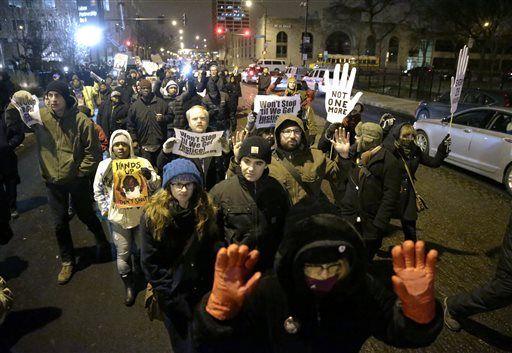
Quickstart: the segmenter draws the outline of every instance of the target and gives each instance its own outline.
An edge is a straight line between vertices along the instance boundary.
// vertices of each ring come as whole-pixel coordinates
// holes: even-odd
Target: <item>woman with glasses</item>
[[[152,288],[164,317],[164,323],[169,333],[173,352],[180,353],[194,352],[191,341],[191,321],[193,308],[207,291],[211,288],[216,244],[218,235],[214,209],[204,189],[201,175],[194,163],[186,159],[177,159],[164,166],[162,189],[153,195],[145,208],[141,221],[142,245],[142,266],[147,279]]]

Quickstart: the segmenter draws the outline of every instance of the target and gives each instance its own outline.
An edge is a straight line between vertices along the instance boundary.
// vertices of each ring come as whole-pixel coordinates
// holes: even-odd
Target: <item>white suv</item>
[[[304,80],[307,84],[309,89],[312,90],[318,91],[321,93],[325,94],[324,77],[325,70],[329,72],[329,76],[332,80],[333,74],[333,70],[329,69],[314,69],[309,76],[307,76],[303,77],[303,82]]]
[[[263,67],[267,67],[269,71],[273,71],[278,68],[280,72],[284,72],[286,70],[287,66],[285,61],[280,59],[261,59],[257,61],[257,66]]]

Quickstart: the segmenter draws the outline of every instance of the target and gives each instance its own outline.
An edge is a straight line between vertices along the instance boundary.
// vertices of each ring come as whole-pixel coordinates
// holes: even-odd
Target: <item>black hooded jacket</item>
[[[97,122],[102,128],[105,133],[108,139],[113,132],[118,129],[126,129],[127,123],[127,117],[129,109],[129,105],[123,99],[122,94],[119,104],[114,105],[110,99],[106,99],[106,100],[102,102],[98,110]]]
[[[151,101],[147,103],[141,98],[138,98],[131,106],[128,112],[127,121],[127,129],[132,137],[133,141],[138,142],[140,146],[161,146],[167,136],[168,112],[168,108],[167,104],[164,100],[153,95]],[[156,114],[163,114],[163,120],[159,122],[156,119]]]
[[[267,168],[260,179],[255,182],[249,182],[241,175],[237,175],[222,181],[213,187],[210,194],[219,210],[219,224],[227,244],[244,244],[253,249],[258,249],[260,253],[259,269],[264,270],[272,268],[273,260],[280,242],[286,214],[290,206],[288,194],[278,181],[268,175]]]
[[[397,347],[419,347],[431,344],[442,329],[442,310],[438,304],[435,320],[425,325],[418,324],[403,315],[396,296],[366,272],[366,255],[362,240],[353,227],[322,205],[298,204],[291,209],[287,220],[283,239],[279,248],[275,263],[276,274],[265,275],[253,292],[246,298],[242,310],[235,319],[223,322],[215,319],[205,311],[208,293],[196,310],[194,326],[194,336],[200,352],[226,352],[319,353],[358,352],[366,340],[371,336]],[[350,266],[350,274],[337,283],[329,294],[323,297],[317,297],[306,286],[303,269],[306,262],[334,261],[346,257]]]
[[[443,161],[448,155],[447,148],[443,140],[438,147],[435,157],[430,157],[429,152],[424,152],[414,143],[408,156],[400,149],[396,149],[395,142],[399,140],[401,128],[408,123],[404,123],[394,126],[386,137],[384,143],[389,148],[395,147],[395,154],[401,168],[401,181],[400,198],[396,217],[402,218],[408,220],[417,220],[416,199],[412,184],[406,170],[404,162],[406,162],[415,183],[416,181],[415,175],[420,164],[433,168],[437,168],[441,166]]]

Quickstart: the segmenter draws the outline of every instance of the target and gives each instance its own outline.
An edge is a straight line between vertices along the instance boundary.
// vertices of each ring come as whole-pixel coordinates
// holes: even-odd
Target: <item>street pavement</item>
[[[79,270],[68,285],[58,286],[55,280],[60,267],[57,248],[42,180],[38,170],[36,146],[29,140],[19,152],[19,165],[22,182],[19,188],[19,199],[20,218],[11,223],[16,235],[9,244],[0,248],[0,274],[5,277],[16,298],[15,306],[0,330],[0,352],[26,353],[67,352],[115,353],[134,352],[170,352],[168,337],[162,323],[149,321],[143,307],[143,292],[139,293],[136,304],[130,308],[123,306],[123,287],[113,261],[99,264],[93,262],[94,238],[75,217],[70,224],[79,257]],[[436,287],[438,298],[467,290],[489,279],[494,273],[499,249],[510,211],[510,199],[501,185],[458,168],[445,165],[438,169],[420,168],[417,175],[419,192],[427,201],[430,208],[419,216],[419,238],[425,240],[429,248],[436,248],[440,254]],[[494,312],[476,316],[467,322],[466,331],[453,333],[445,329],[435,343],[426,349],[406,350],[410,352],[493,352],[512,351],[512,306]],[[387,252],[388,247],[401,241],[403,235],[398,223],[395,219],[384,242],[382,254],[371,270],[389,286],[392,268]],[[400,351],[370,338],[361,352],[375,353]],[[382,114],[382,110],[366,105],[365,119],[374,119]],[[243,87],[246,98],[254,87]]]

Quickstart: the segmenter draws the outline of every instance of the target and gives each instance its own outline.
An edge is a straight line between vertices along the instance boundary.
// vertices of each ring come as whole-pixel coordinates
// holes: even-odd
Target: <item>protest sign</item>
[[[362,92],[357,92],[354,97],[351,97],[352,88],[354,83],[356,72],[356,68],[352,68],[349,77],[349,63],[344,63],[343,70],[340,79],[340,65],[336,63],[332,79],[329,78],[329,70],[325,70],[324,77],[324,82],[326,94],[325,97],[325,107],[327,114],[327,121],[334,123],[341,123],[346,116],[351,112],[362,95]]]
[[[121,71],[125,71],[127,67],[128,63],[128,55],[120,53],[116,53],[114,57],[114,63],[113,65],[115,70]]]
[[[147,183],[141,172],[142,165],[140,159],[114,159],[112,162],[112,166],[114,186],[114,202],[118,208],[130,208],[143,206],[147,203],[149,196]]]
[[[287,96],[283,97],[274,95],[256,95],[254,102],[254,112],[258,115],[255,124],[257,128],[266,128],[275,126],[278,116],[285,114],[292,114],[297,115],[301,107],[301,100],[299,95]]]
[[[39,100],[36,95],[32,95],[28,92],[24,95],[20,95],[18,91],[11,100],[11,103],[19,112],[23,122],[29,127],[31,127],[36,124],[43,125],[42,122],[39,110]]]
[[[158,64],[148,60],[142,60],[142,66],[144,70],[145,70],[147,74],[151,75],[156,72],[159,68]]]
[[[161,58],[160,54],[151,54],[151,61],[158,64],[162,64],[163,62],[162,58]]]
[[[176,140],[173,146],[172,153],[189,158],[201,158],[219,156],[222,154],[222,146],[220,140],[224,132],[222,131],[203,133],[196,133],[180,129],[174,128]]]
[[[460,50],[458,60],[457,69],[455,79],[452,75],[451,80],[451,85],[450,98],[451,104],[450,111],[452,115],[456,112],[461,93],[462,88],[467,67],[469,59],[468,51],[468,47],[464,45],[463,49]]]

